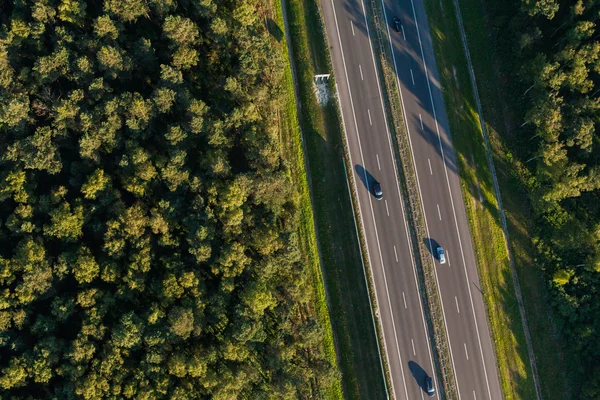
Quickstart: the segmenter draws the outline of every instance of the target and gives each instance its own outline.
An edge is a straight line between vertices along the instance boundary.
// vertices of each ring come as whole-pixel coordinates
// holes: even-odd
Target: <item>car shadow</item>
[[[423,242],[430,252],[433,257],[437,260],[439,261],[439,256],[437,253],[437,248],[441,246],[440,245],[437,241],[431,238],[425,238],[424,237]]]
[[[421,389],[425,392],[426,392],[425,383],[425,379],[428,375],[426,372],[420,365],[413,361],[409,361],[408,364],[410,370],[413,377]]]
[[[358,177],[363,184],[367,190],[371,195],[375,196],[374,192],[373,191],[373,183],[378,182],[365,168],[358,164],[356,164],[355,167],[355,171]]]

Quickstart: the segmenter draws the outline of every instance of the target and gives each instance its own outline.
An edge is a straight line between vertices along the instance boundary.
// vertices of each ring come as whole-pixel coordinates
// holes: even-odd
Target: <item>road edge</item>
[[[391,45],[387,30],[381,28],[380,21],[385,21],[383,14],[383,5],[375,0],[364,0],[368,11],[367,16],[371,30],[375,32],[378,37],[371,36],[373,50],[376,54],[376,63],[384,99],[385,111],[389,117],[388,123],[392,132],[391,138],[394,145],[394,155],[397,166],[398,177],[403,194],[404,212],[408,224],[416,267],[418,272],[419,282],[419,290],[424,308],[429,336],[429,343],[432,353],[439,381],[443,383],[443,389],[440,393],[440,398],[454,399],[459,397],[456,391],[456,382],[449,352],[448,339],[446,328],[441,317],[442,311],[437,284],[437,280],[433,276],[435,272],[428,252],[423,243],[425,229],[420,196],[417,189],[414,167],[405,124],[404,115],[400,106],[400,96],[394,79],[389,76],[396,76],[389,70],[393,64],[389,46],[384,45],[384,41]]]
[[[483,136],[488,164],[492,178],[494,188],[494,192],[498,206],[499,213],[510,265],[513,279],[513,283],[516,295],[522,322],[535,387],[538,400],[543,400],[535,356],[525,309],[524,307],[520,285],[515,263],[513,250],[510,242],[510,238],[496,173],[489,137],[483,116],[482,108],[476,82],[474,70],[472,65],[468,43],[464,29],[462,17],[458,0],[453,0],[454,7],[461,39],[463,50],[466,58],[472,90],[476,105],[478,117]]]
[[[385,347],[377,302],[374,292],[374,284],[370,265],[365,257],[366,251],[366,241],[362,221],[357,209],[357,199],[355,182],[348,169],[349,151],[345,128],[342,123],[341,127],[344,158],[343,162],[346,173],[346,181],[352,205],[352,210],[357,237],[359,242],[361,259],[370,303],[372,321],[377,338],[377,346],[383,373],[383,380],[387,399],[394,399],[394,395],[390,393],[391,383],[391,377],[389,369],[389,364]],[[329,41],[324,24],[322,7],[319,0],[315,1],[319,10],[320,29],[327,45],[326,54],[328,68],[332,77],[331,81],[335,82],[335,77],[332,66]],[[295,64],[291,46],[288,45],[288,54],[290,58],[290,62],[297,106],[301,113],[302,106],[298,92],[299,91]],[[287,0],[280,0],[282,4],[286,41],[291,42],[286,6]],[[333,93],[336,100],[335,106],[339,120],[343,121],[337,88],[336,84],[330,86],[330,90],[334,87]],[[307,180],[311,195],[312,203],[312,182],[310,178],[308,160],[305,155],[305,162],[307,166]],[[306,155],[306,146],[303,132],[300,126],[303,146]],[[336,357],[339,365],[339,357],[336,344]],[[321,256],[319,246],[319,257]]]

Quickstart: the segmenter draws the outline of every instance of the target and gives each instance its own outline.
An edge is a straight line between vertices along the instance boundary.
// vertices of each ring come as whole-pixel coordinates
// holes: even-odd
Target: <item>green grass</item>
[[[480,279],[496,354],[501,385],[504,399],[535,399],[536,395],[523,328],[520,317],[504,235],[501,227],[497,201],[494,192],[491,174],[488,166],[485,147],[477,113],[453,5],[451,0],[426,3],[427,11],[452,134],[459,167],[464,198],[477,258]],[[478,34],[485,38],[486,29],[475,16],[465,15],[465,26],[478,23]],[[477,81],[481,87],[495,82],[494,73],[489,73]],[[487,52],[487,46],[475,49],[471,47],[471,54],[474,59]],[[501,107],[487,103],[483,113],[486,118],[490,107]]]
[[[342,158],[344,154],[341,125],[337,104],[333,98],[325,107],[318,106],[313,90],[313,75],[330,71],[329,58],[317,4],[314,0],[287,0],[287,12],[292,40],[292,46],[298,82],[301,107],[299,121],[305,142],[313,201],[313,209],[318,228],[317,237],[320,245],[323,275],[328,296],[329,308],[342,376],[343,391],[346,399],[385,399],[385,389],[377,345],[377,337],[373,326],[370,306],[361,259],[360,248],[354,224],[352,205],[346,185],[346,176]],[[296,151],[299,157],[303,153],[299,140]],[[290,102],[289,113],[295,113]],[[326,310],[325,297],[321,309]],[[292,84],[290,75],[289,87],[291,91]]]
[[[505,22],[497,16],[492,24],[486,12],[507,15],[509,10],[501,10],[501,7],[511,7],[507,2],[498,2],[490,0],[459,0],[467,35],[487,129],[492,147],[512,245],[534,349],[543,398],[553,400],[574,398],[570,387],[580,380],[575,372],[581,369],[571,351],[565,351],[566,344],[561,342],[550,308],[550,301],[546,288],[546,283],[538,270],[532,255],[534,251],[529,232],[533,231],[533,219],[522,182],[528,178],[527,172],[518,158],[508,148],[506,144],[516,140],[510,127],[517,124],[510,120],[519,104],[503,101],[511,98],[505,91],[506,81],[498,72],[499,66],[492,57],[492,53],[506,51],[495,48],[494,35],[506,35],[506,30],[499,30],[493,25]],[[500,36],[498,40],[511,40]]]
[[[310,267],[314,290],[314,309],[324,333],[323,347],[328,360],[337,368],[337,360],[332,329],[323,279],[320,266],[313,215],[304,161],[304,157],[301,134],[298,119],[294,88],[287,50],[287,46],[283,36],[279,36],[282,54],[286,62],[283,84],[284,88],[279,111],[279,122],[283,156],[290,168],[293,181],[297,187],[301,211],[299,233],[301,251]],[[330,399],[343,399],[341,379],[337,379],[321,396]],[[270,28],[277,29],[280,34],[284,32],[283,16],[280,2],[276,1],[273,8],[274,25]]]

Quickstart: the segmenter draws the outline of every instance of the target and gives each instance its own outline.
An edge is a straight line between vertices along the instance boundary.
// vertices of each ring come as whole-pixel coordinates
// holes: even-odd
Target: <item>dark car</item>
[[[398,17],[393,17],[393,21],[395,30],[397,32],[401,32],[401,28],[402,28],[400,20]]]
[[[434,397],[435,395],[435,389],[433,385],[432,378],[428,376],[426,376],[425,379],[425,388],[427,393],[429,397]]]
[[[383,198],[383,194],[382,192],[380,183],[376,181],[374,181],[372,185],[372,187],[373,193],[376,199],[380,200]]]

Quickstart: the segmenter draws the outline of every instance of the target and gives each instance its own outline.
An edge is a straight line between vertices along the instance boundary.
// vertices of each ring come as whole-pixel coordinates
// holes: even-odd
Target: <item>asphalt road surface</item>
[[[392,390],[396,399],[417,399],[425,397],[424,376],[433,376],[435,388],[439,386],[434,373],[428,335],[426,330],[413,256],[408,240],[408,227],[405,220],[386,117],[365,15],[365,3],[360,0],[321,0],[343,118],[358,195],[359,209],[364,226],[369,261],[372,270],[387,356],[392,378]],[[425,12],[422,0],[383,0],[390,36],[406,124],[408,129],[428,233],[428,242],[436,267],[436,274],[450,346],[451,358],[460,399],[502,399],[491,340],[484,307],[457,169]],[[374,181],[380,182],[384,199],[376,199],[371,186]],[[436,251],[439,245],[446,251],[446,263],[440,265]],[[394,32],[392,19],[396,15],[402,24],[401,32]]]

